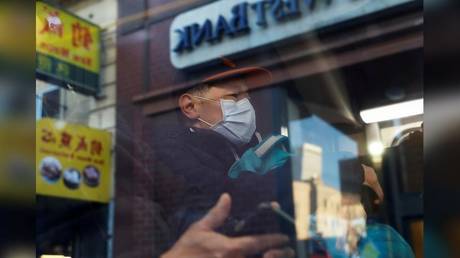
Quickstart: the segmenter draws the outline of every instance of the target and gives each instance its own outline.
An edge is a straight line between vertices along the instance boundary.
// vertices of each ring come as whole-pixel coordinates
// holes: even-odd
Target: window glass
[[[201,1],[153,0],[137,2],[108,0],[94,1],[46,0],[37,3],[37,82],[36,86],[37,148],[37,257],[137,257],[282,257],[421,257],[423,220],[423,62],[422,2],[417,0],[360,1],[240,0]]]

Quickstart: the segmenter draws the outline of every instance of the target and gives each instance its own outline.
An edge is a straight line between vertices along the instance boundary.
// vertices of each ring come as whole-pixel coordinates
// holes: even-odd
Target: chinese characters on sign
[[[68,150],[72,150],[74,154],[71,154],[70,157],[74,158],[74,155],[83,152],[88,152],[92,155],[101,156],[102,150],[103,149],[101,141],[96,139],[89,140],[86,136],[77,135],[75,136],[66,131],[62,131],[59,135],[54,135],[53,131],[43,127],[42,132],[41,142],[49,144],[57,144],[57,137],[61,138],[58,144],[59,148],[65,148]],[[78,143],[75,148],[72,148],[71,145],[76,139]],[[97,163],[104,164],[104,162],[93,159]]]
[[[74,47],[83,47],[89,50],[91,45],[93,42],[90,31],[88,27],[84,26],[79,22],[76,22],[72,24],[72,43]]]
[[[37,165],[37,193],[39,194],[86,200],[102,202],[106,202],[110,199],[111,165],[111,133],[78,125],[73,125],[51,119],[42,119],[37,124],[37,141],[36,145]]]
[[[62,10],[60,10],[41,2],[37,2],[36,15],[36,41],[37,59],[36,63],[37,67],[38,77],[42,76],[49,77],[64,84],[71,84],[75,89],[87,94],[97,94],[99,87],[100,53],[100,28],[82,19],[76,17]]]

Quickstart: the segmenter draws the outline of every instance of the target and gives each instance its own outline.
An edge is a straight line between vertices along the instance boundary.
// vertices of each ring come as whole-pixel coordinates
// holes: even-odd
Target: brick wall
[[[133,97],[157,89],[167,88],[177,84],[184,83],[191,79],[202,78],[207,74],[223,69],[218,67],[188,73],[176,70],[169,61],[169,26],[173,19],[168,19],[161,22],[135,29],[129,24],[131,31],[126,32],[123,28],[119,28],[117,43],[117,112],[116,184],[114,248],[113,254],[115,258],[133,258],[153,257],[155,250],[155,243],[159,241],[155,233],[157,229],[153,219],[154,214],[158,211],[152,201],[154,191],[162,193],[163,199],[175,194],[170,179],[156,176],[155,171],[155,151],[152,146],[152,140],[155,136],[156,128],[160,128],[163,124],[175,119],[175,114],[167,114],[151,117],[144,116],[142,112],[142,106],[133,102]],[[256,192],[266,192],[268,188],[273,188],[273,178],[268,178]],[[262,126],[264,131],[270,132],[274,121],[266,120]],[[259,103],[256,108],[263,111],[273,107]],[[260,92],[259,98],[271,98],[273,94]],[[130,1],[120,1],[120,7],[130,3]],[[152,187],[154,183],[157,188]],[[168,179],[168,183],[163,182]]]
[[[117,130],[116,139],[117,143],[116,152],[116,158],[115,213],[114,246],[113,257],[152,257],[143,242],[149,240],[144,237],[148,231],[141,222],[142,218],[142,211],[146,209],[142,208],[143,187],[139,185],[139,173],[142,173],[142,159],[139,158],[142,153],[139,144],[142,138],[142,132],[139,128],[143,118],[138,108],[132,104],[131,98],[142,90],[143,86],[144,71],[143,66],[143,39],[144,32],[140,30],[125,36],[118,38],[117,51],[117,119],[116,117]]]

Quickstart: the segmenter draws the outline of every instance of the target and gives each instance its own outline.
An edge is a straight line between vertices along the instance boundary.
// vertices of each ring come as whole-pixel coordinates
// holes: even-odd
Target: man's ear
[[[194,100],[193,96],[187,93],[180,96],[179,99],[178,103],[181,110],[184,115],[188,118],[192,120],[195,120],[199,118],[199,114],[197,110],[197,106],[195,101]]]

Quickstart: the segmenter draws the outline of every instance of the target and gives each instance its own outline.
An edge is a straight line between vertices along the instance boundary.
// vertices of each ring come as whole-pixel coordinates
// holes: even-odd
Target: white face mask
[[[208,125],[213,130],[227,138],[228,140],[237,145],[243,145],[249,143],[256,129],[256,120],[255,111],[248,98],[243,99],[238,101],[221,99],[220,101],[223,117],[222,121],[214,124],[207,122],[200,118],[198,120]],[[216,100],[195,96],[198,98],[214,101]]]

